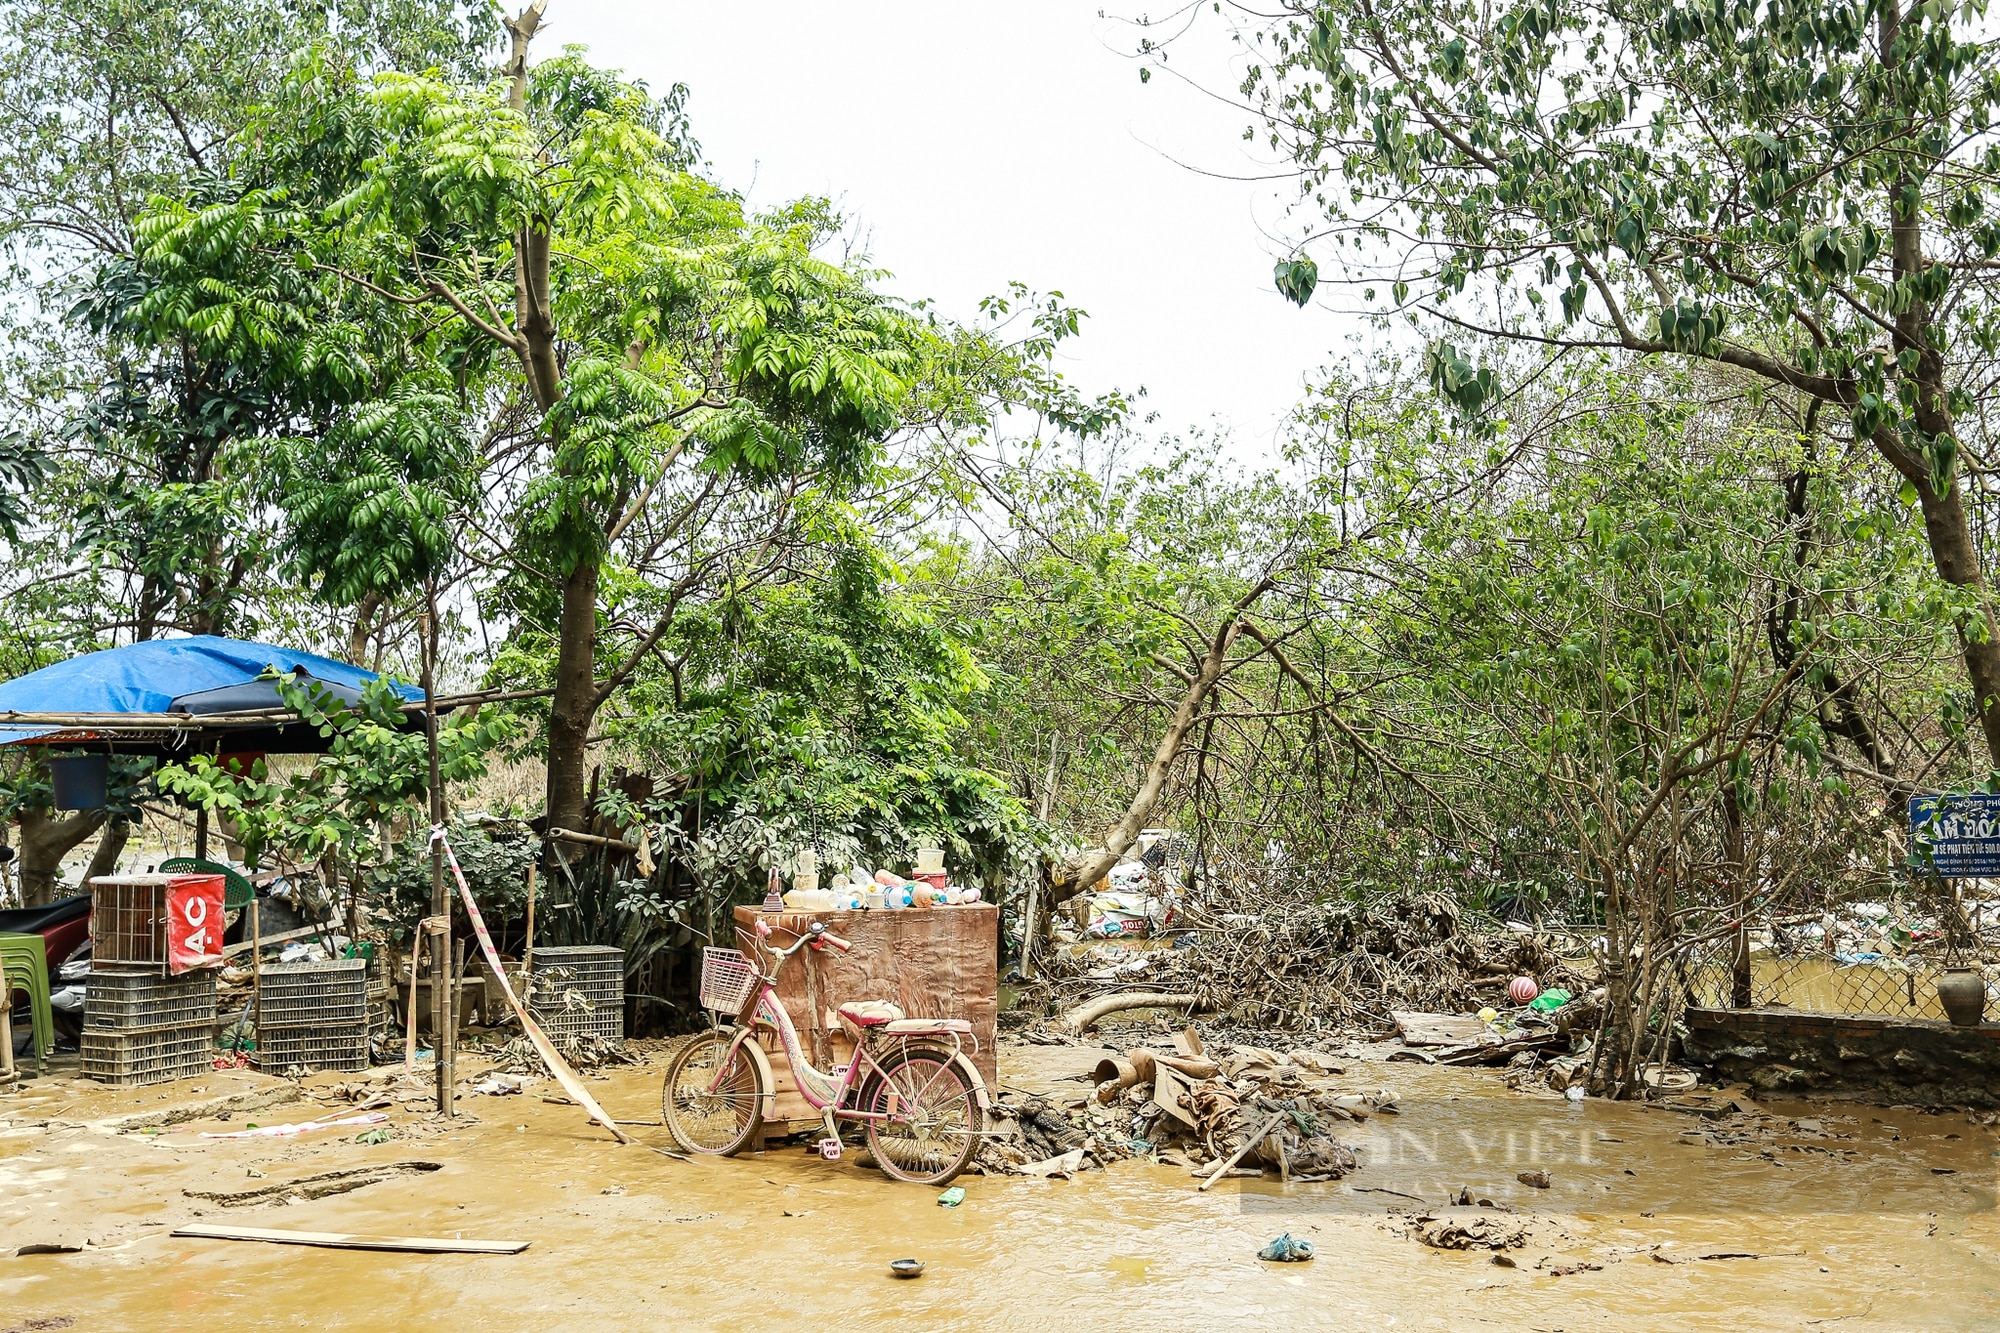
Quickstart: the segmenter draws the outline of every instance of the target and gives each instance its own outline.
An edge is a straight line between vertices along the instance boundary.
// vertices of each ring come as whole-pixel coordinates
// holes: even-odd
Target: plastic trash
[[[1560,1008],[1572,999],[1572,993],[1566,989],[1556,988],[1542,993],[1531,1001],[1528,1006],[1532,1011],[1549,1012]]]
[[[1308,1240],[1294,1238],[1288,1233],[1283,1233],[1258,1252],[1258,1257],[1262,1260],[1274,1262],[1302,1262],[1312,1260],[1315,1252],[1313,1244]]]
[[[957,1207],[963,1202],[966,1196],[964,1187],[952,1186],[941,1193],[937,1201],[940,1206],[949,1207]]]
[[[1573,1102],[1579,1102],[1585,1099],[1587,1095],[1585,1088],[1579,1084],[1568,1088],[1565,1092],[1566,1099]]]

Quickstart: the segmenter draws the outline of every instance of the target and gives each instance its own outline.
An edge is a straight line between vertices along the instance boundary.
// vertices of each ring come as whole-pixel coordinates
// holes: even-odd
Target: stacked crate
[[[216,1019],[216,976],[207,968],[180,976],[169,975],[167,963],[167,894],[173,875],[101,876],[92,880],[92,965],[85,989],[84,1022],[80,1045],[81,1072],[88,1078],[123,1086],[139,1086],[195,1076],[212,1068]]]
[[[530,1006],[537,1025],[560,1047],[565,1038],[596,1037],[616,1047],[624,1040],[624,950],[608,946],[539,947],[533,951]]]
[[[360,959],[271,965],[263,968],[255,1012],[256,1064],[266,1072],[280,1072],[293,1067],[332,1072],[359,1072],[369,1068],[370,1007],[366,960]]]
[[[99,1081],[124,1086],[138,1086],[195,1076],[212,1068],[216,1014],[216,973],[205,969],[176,977],[164,975],[159,964],[94,960],[85,989],[83,1031],[80,1044],[82,1074]]]

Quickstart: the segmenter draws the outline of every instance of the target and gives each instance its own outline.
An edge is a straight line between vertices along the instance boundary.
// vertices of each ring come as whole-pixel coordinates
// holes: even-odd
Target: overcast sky
[[[1240,176],[1266,170],[1242,143],[1243,114],[1167,78],[1140,84],[1131,31],[1080,0],[1014,0],[976,5],[940,0],[773,0],[697,4],[674,0],[552,0],[540,45],[585,44],[597,63],[621,68],[659,89],[685,81],[696,135],[720,179],[766,205],[801,194],[830,194],[869,237],[875,263],[894,272],[901,295],[934,297],[947,316],[972,319],[978,299],[1013,280],[1062,292],[1091,316],[1064,369],[1088,392],[1143,386],[1164,430],[1224,424],[1251,458],[1263,454],[1309,373],[1338,352],[1342,332],[1333,314],[1290,306],[1271,285],[1286,185],[1221,180],[1189,168]],[[1210,29],[1212,86],[1233,84],[1219,28]],[[1194,51],[1176,51],[1175,64],[1193,66]]]

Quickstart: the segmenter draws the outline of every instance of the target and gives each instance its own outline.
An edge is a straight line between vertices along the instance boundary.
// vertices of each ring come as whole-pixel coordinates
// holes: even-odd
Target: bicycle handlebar
[[[810,944],[816,948],[823,943],[830,943],[845,953],[853,947],[848,941],[828,933],[823,923],[814,922],[789,945],[780,949],[765,944],[758,947],[769,949],[775,960],[771,970],[773,974],[786,961],[803,947]]]

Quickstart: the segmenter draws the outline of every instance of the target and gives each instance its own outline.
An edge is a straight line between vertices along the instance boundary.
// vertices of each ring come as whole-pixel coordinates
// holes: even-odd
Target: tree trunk
[[[1984,624],[1983,642],[1965,627],[1959,629],[1962,653],[1992,767],[2000,768],[2000,632],[1991,611],[1958,484],[1954,478],[1940,495],[1926,483],[1918,486],[1928,540],[1937,572],[1946,582],[1978,593],[1979,614]]]
[[[383,604],[384,598],[379,592],[371,591],[364,595],[356,607],[348,641],[348,662],[357,665],[364,663],[375,616]]]
[[[38,906],[53,900],[60,878],[61,861],[69,852],[103,825],[108,812],[100,809],[72,812],[59,818],[49,811],[25,810],[20,813],[20,879],[24,906]]]
[[[1218,631],[1199,667],[1190,680],[1125,815],[1113,826],[1100,847],[1089,852],[1051,887],[1048,905],[1051,909],[1087,890],[1110,870],[1132,845],[1152,814],[1183,743],[1222,674],[1231,647],[1242,632],[1244,603],[1235,608],[1222,629]]]
[[[550,826],[581,830],[586,816],[587,739],[600,701],[594,676],[599,565],[595,557],[580,560],[563,583],[555,687],[548,727],[547,815]]]
[[[1753,992],[1747,916],[1750,904],[1750,887],[1742,812],[1735,782],[1731,778],[1722,791],[1721,808],[1724,823],[1725,849],[1736,902],[1731,971],[1731,1008],[1748,1008],[1752,1005]]]
[[[132,824],[124,815],[115,815],[105,825],[84,876],[85,885],[97,877],[116,873],[118,859],[129,842]]]

